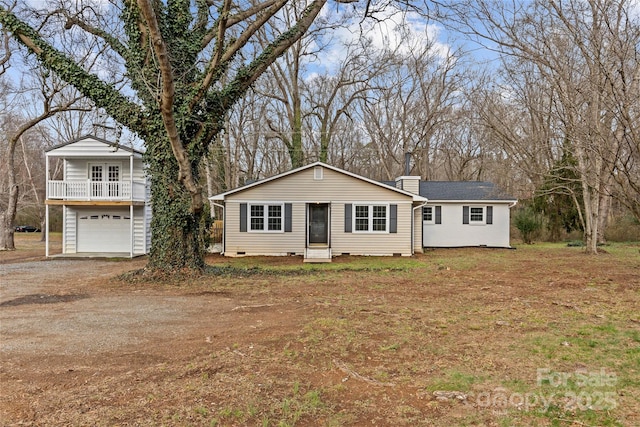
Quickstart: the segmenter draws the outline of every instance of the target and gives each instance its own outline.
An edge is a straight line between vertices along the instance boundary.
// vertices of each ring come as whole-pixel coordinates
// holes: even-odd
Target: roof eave
[[[100,142],[112,147],[117,147],[130,153],[134,155],[138,155],[142,156],[144,153],[141,151],[131,147],[124,146],[114,142],[109,141],[103,138],[98,137],[93,135],[88,134],[70,141],[55,145],[44,150],[47,156],[49,156],[49,153],[55,150],[78,142],[87,139],[92,139],[96,141]]]
[[[505,204],[517,202],[517,199],[429,199],[429,203],[505,203]]]
[[[381,183],[379,182],[333,166],[318,161],[313,163],[255,182],[232,190],[209,197],[209,200],[223,201],[227,196],[244,191],[251,188],[279,179],[316,166],[321,166],[329,169],[375,185],[384,189],[390,190],[413,198],[413,201],[428,201],[425,197]]]

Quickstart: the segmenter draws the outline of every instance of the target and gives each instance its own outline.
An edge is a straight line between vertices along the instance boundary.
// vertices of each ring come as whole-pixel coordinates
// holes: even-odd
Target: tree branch
[[[143,110],[124,96],[113,87],[87,71],[47,42],[27,24],[20,20],[11,12],[0,6],[0,22],[5,30],[11,32],[16,40],[35,54],[44,66],[57,74],[64,80],[75,86],[78,90],[93,101],[98,107],[103,108],[115,119],[133,130],[144,134],[145,126]]]
[[[191,207],[194,213],[199,213],[203,208],[203,200],[201,190],[194,178],[187,151],[181,140],[175,120],[174,111],[175,90],[173,72],[166,44],[161,33],[154,9],[150,0],[138,0],[138,4],[147,24],[151,38],[151,42],[157,58],[162,79],[161,88],[160,111],[172,150],[179,166],[178,179],[189,192],[192,200]]]
[[[268,0],[244,11],[228,17],[227,22],[227,28],[228,28],[241,22],[256,14],[257,14],[275,4],[277,0]],[[204,36],[201,47],[204,49],[216,36],[218,28],[219,27],[215,26]],[[210,6],[213,6],[212,2],[209,2]]]
[[[307,31],[326,2],[326,0],[315,0],[307,6],[298,22],[287,31],[282,34],[264,49],[261,54],[248,65],[241,68],[238,72],[234,79],[227,87],[226,92],[230,95],[222,100],[224,108],[229,108],[255,81],[267,68],[291,46],[299,40]]]

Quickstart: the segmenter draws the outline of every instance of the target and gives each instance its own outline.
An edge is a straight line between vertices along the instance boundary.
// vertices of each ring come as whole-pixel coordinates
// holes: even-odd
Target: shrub
[[[527,207],[519,210],[514,216],[514,226],[518,229],[525,244],[531,244],[535,235],[542,229],[543,222],[539,215],[533,212],[531,208]]]

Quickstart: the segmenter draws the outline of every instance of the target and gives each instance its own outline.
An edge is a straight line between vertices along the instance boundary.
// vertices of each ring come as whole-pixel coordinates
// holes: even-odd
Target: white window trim
[[[390,204],[382,203],[372,203],[352,203],[352,233],[371,234],[389,234],[390,208]],[[385,216],[385,231],[373,231],[373,206],[384,206],[386,215]],[[356,230],[356,206],[368,206],[368,230]]]
[[[247,232],[254,233],[284,233],[285,227],[285,202],[276,202],[255,202],[251,203],[247,203]],[[281,230],[268,230],[268,206],[280,206],[281,208],[280,222],[281,226]],[[252,229],[251,224],[251,217],[252,219],[251,210],[252,206],[264,206],[263,215],[263,222],[264,228],[260,230],[256,230]]]
[[[422,217],[423,223],[431,225],[431,224],[435,224],[435,206],[423,206]],[[431,209],[431,220],[425,220],[424,217],[424,209]]]
[[[470,205],[469,208],[469,225],[486,225],[486,207],[484,206],[476,206]],[[472,209],[481,209],[482,211],[482,220],[472,220]]]
[[[123,182],[123,171],[124,173],[122,162],[88,162],[87,167],[87,173],[88,179],[92,181],[92,168],[94,166],[102,166],[102,181],[93,181],[94,182]],[[118,166],[118,181],[109,181],[109,170],[108,170],[110,166]]]

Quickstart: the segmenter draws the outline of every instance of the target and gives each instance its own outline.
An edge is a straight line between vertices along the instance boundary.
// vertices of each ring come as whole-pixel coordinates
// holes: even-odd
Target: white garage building
[[[110,142],[94,136],[86,136],[73,141],[55,146],[46,151],[47,182],[46,211],[47,218],[46,233],[46,255],[49,256],[49,210],[52,205],[62,205],[63,240],[61,254],[81,257],[88,256],[132,257],[148,253],[150,245],[150,228],[151,212],[149,184],[144,171],[142,152]],[[53,167],[62,167],[62,180],[49,179]]]

